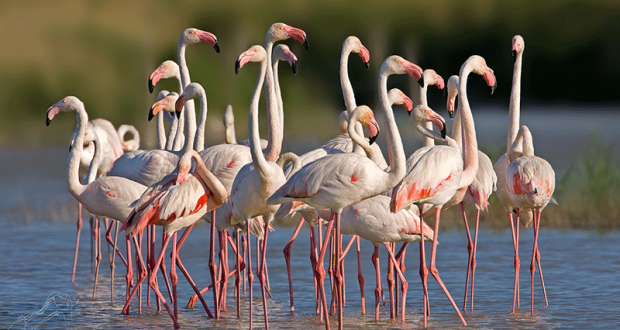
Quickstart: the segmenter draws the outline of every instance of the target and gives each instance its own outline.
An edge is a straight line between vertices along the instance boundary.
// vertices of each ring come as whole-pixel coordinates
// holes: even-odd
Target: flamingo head
[[[497,86],[496,78],[492,69],[488,67],[485,60],[480,56],[476,55],[472,55],[465,63],[464,65],[472,65],[472,72],[483,76],[483,78],[489,87],[491,87],[491,95]]]
[[[205,42],[211,45],[215,50],[218,54],[220,51],[220,49],[217,38],[214,34],[201,30],[193,28],[189,28],[185,30],[181,36],[181,39],[184,44],[192,44],[201,42]]]
[[[399,89],[397,88],[393,88],[389,91],[388,95],[388,99],[389,99],[391,105],[403,105],[406,109],[409,115],[411,114],[411,110],[413,109],[413,101],[405,94]]]
[[[385,72],[389,74],[408,74],[418,81],[421,86],[424,86],[423,70],[417,65],[408,61],[397,55],[392,55],[387,58],[382,65],[381,72]]]
[[[379,126],[375,118],[372,110],[368,106],[364,105],[360,105],[354,110],[350,120],[357,117],[359,122],[364,126],[368,128],[369,142],[372,145],[376,139],[380,131]],[[354,127],[354,123],[350,122],[349,123],[348,127]]]
[[[303,30],[290,26],[284,23],[279,22],[273,24],[270,28],[267,33],[266,40],[268,42],[274,42],[288,39],[292,38],[303,44],[303,45],[307,50],[309,46],[308,41],[306,34]]]
[[[239,70],[244,65],[249,62],[260,62],[266,59],[266,51],[261,45],[255,45],[239,55],[235,63],[235,74],[237,74]]]
[[[445,139],[446,135],[446,127],[444,118],[431,109],[429,106],[419,105],[414,108],[413,112],[415,117],[413,118],[417,122],[426,122],[430,121],[439,129],[441,133],[441,137]]]
[[[76,111],[81,105],[83,108],[83,104],[77,97],[71,96],[67,96],[48,108],[46,115],[46,126],[49,126],[50,123],[57,114],[62,111]]]
[[[178,163],[177,169],[178,169],[176,180],[176,184],[178,184],[182,183],[185,179],[185,178],[191,167],[191,162],[193,155],[194,154],[190,151],[191,152],[186,152],[180,159]]]
[[[456,75],[454,75],[449,78],[447,85],[448,96],[446,108],[447,108],[450,118],[454,118],[455,105],[455,101],[456,97],[458,94],[458,81],[459,77]]]
[[[524,48],[524,42],[523,38],[519,35],[517,35],[513,37],[512,42],[512,52],[513,61],[517,62],[516,61],[517,54],[519,54],[523,52]]]
[[[278,44],[274,49],[272,56],[273,61],[284,60],[288,62],[291,67],[294,74],[296,74],[297,68],[297,58],[287,45],[283,44]]]
[[[163,98],[152,105],[149,111],[148,120],[151,121],[153,117],[162,111],[173,112],[175,111],[175,105],[179,96],[176,92],[171,92]]]
[[[179,68],[177,63],[171,60],[167,60],[162,63],[149,77],[148,85],[150,94],[154,91],[154,87],[161,78],[165,79],[177,76],[179,75]]]
[[[175,109],[177,118],[180,118],[181,112],[185,103],[189,100],[200,97],[206,95],[203,87],[199,83],[193,82],[188,85],[185,89],[183,93],[177,98],[175,105]]]
[[[358,54],[364,63],[367,69],[368,67],[369,69],[370,55],[370,54],[368,50],[361,42],[357,37],[353,36],[349,36],[345,41],[345,45],[343,48],[347,48],[351,49],[351,51]]]
[[[427,69],[423,71],[424,82],[428,85],[433,85],[437,86],[438,89],[443,90],[444,90],[445,84],[443,78],[439,75],[432,69]]]

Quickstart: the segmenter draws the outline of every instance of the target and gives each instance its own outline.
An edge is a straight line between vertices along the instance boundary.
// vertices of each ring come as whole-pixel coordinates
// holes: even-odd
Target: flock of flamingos
[[[141,312],[142,281],[147,281],[147,301],[153,291],[158,312],[163,304],[177,329],[177,267],[195,291],[189,307],[200,301],[209,317],[218,318],[226,306],[228,277],[235,276],[236,315],[247,314],[252,328],[252,291],[254,278],[250,236],[256,236],[256,271],[262,294],[265,327],[269,328],[266,301],[265,250],[272,224],[297,225],[284,253],[288,268],[291,312],[294,308],[290,263],[290,247],[306,221],[309,226],[317,314],[329,330],[329,315],[337,314],[338,328],[342,328],[344,298],[343,259],[352,244],[357,243],[359,264],[359,237],[367,240],[376,246],[372,258],[376,270],[375,317],[379,318],[379,304],[382,294],[378,248],[383,244],[389,253],[388,272],[391,317],[405,321],[405,306],[408,283],[404,275],[405,249],[410,242],[420,241],[420,275],[424,292],[424,327],[430,314],[427,286],[428,270],[444,291],[463,325],[468,325],[440,277],[435,262],[441,209],[460,204],[465,222],[465,204],[473,204],[477,210],[474,238],[467,229],[469,254],[463,310],[467,307],[469,280],[471,272],[471,309],[473,302],[478,216],[486,208],[489,195],[495,190],[509,215],[513,240],[515,272],[513,314],[518,300],[520,259],[518,255],[519,225],[533,226],[535,236],[531,264],[531,306],[533,314],[534,275],[537,264],[547,305],[537,242],[541,211],[552,199],[556,175],[547,161],[534,155],[532,136],[526,126],[519,127],[521,66],[525,40],[519,35],[511,39],[514,68],[508,123],[506,153],[493,165],[488,156],[478,150],[474,123],[466,91],[469,73],[480,74],[493,93],[496,83],[494,73],[482,57],[473,55],[465,61],[458,74],[446,82],[434,70],[425,70],[397,55],[387,57],[380,68],[378,87],[387,130],[389,165],[375,141],[380,129],[372,110],[366,105],[357,106],[347,70],[349,54],[357,53],[367,67],[371,55],[356,36],[345,39],[341,55],[340,77],[346,108],[340,119],[341,134],[319,148],[300,155],[281,153],[284,113],[277,73],[279,60],[286,61],[295,73],[297,58],[286,45],[273,43],[291,38],[309,48],[305,31],[282,23],[274,23],[267,32],[264,46],[256,45],[239,55],[235,64],[236,73],[250,61],[261,65],[249,108],[249,141],[236,143],[231,108],[225,117],[227,143],[204,148],[204,134],[207,111],[207,94],[200,84],[191,81],[184,53],[188,45],[205,42],[220,53],[216,35],[189,27],[180,36],[177,50],[178,62],[164,61],[148,78],[151,93],[160,79],[177,78],[181,95],[163,90],[150,110],[149,121],[156,116],[159,147],[151,150],[139,150],[138,134],[133,127],[122,126],[118,133],[108,121],[101,119],[89,121],[84,105],[77,97],[67,96],[50,107],[46,113],[47,125],[61,112],[76,111],[78,121],[72,140],[67,171],[67,187],[83,208],[95,215],[112,219],[105,236],[127,268],[126,282],[127,298],[121,313],[127,315],[133,298],[138,292],[137,310]],[[212,284],[201,291],[181,262],[179,251],[195,223],[204,218],[211,225],[209,270]],[[404,105],[414,126],[425,138],[424,145],[407,158],[391,106]],[[455,122],[450,136],[446,135],[445,119],[427,106],[426,91],[429,85],[448,90],[447,110]],[[416,105],[399,89],[387,90],[388,76],[407,74],[420,84],[420,98]],[[259,139],[259,98],[264,87],[267,107],[268,140]],[[240,277],[247,272],[249,287],[249,311],[240,311]],[[118,228],[126,233],[127,253],[124,257],[117,247]],[[331,307],[324,284],[326,273],[324,259],[327,252],[331,287]],[[173,309],[159,289],[157,273],[161,270]],[[423,222],[423,214],[435,208],[434,230]],[[163,227],[160,254],[155,254],[156,226]],[[169,280],[164,260],[170,240],[172,245]],[[430,263],[427,267],[424,241],[432,242]],[[209,305],[202,295],[211,289],[214,303]],[[124,141],[124,132],[133,130],[134,140]],[[198,99],[200,107],[198,124],[193,99]],[[343,250],[342,234],[353,235]],[[363,278],[358,266],[362,298],[364,302]],[[215,257],[216,233],[219,247],[219,263]],[[98,241],[97,268],[101,259],[101,245]],[[395,252],[395,242],[404,242],[400,251]],[[164,119],[169,121],[169,132],[165,132]],[[136,246],[132,262],[131,242]],[[147,246],[145,259],[142,254],[143,243]],[[186,229],[178,240],[176,231]],[[82,222],[78,218],[78,241]],[[234,253],[229,260],[228,244]],[[113,273],[115,256],[110,264]]]

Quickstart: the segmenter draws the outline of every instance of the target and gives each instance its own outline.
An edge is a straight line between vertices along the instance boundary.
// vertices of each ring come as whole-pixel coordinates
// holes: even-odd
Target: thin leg
[[[247,258],[247,246],[246,237],[242,235],[241,237],[241,241],[243,253],[244,258]],[[242,277],[243,279],[243,290],[244,296],[246,293],[246,278],[248,278],[247,273],[247,268],[243,270],[243,274],[244,273]]]
[[[237,248],[235,260],[237,273],[236,274],[235,282],[236,292],[237,315],[237,318],[240,318],[240,271],[241,273],[240,264],[240,259],[241,257],[239,251],[240,253],[240,236],[239,231],[235,231],[236,235],[236,242]]]
[[[340,257],[342,249],[342,239],[340,225],[340,214],[339,212],[335,214],[336,227],[335,238],[336,245],[335,248],[336,252],[335,265],[336,272],[335,277],[335,281],[337,292],[338,320],[338,326],[339,330],[343,330],[343,318],[344,296],[344,283],[342,269],[342,264],[340,260]]]
[[[129,235],[126,235],[126,245],[127,261],[126,286],[126,302],[127,302],[131,301],[129,300],[132,284],[133,276],[133,272],[131,260],[131,254],[130,239]],[[126,310],[125,308],[123,312],[120,313],[123,314],[128,315],[128,310],[129,304],[126,304]]]
[[[379,307],[381,294],[382,290],[380,270],[379,257],[379,250],[378,246],[375,246],[374,251],[372,255],[372,262],[375,268],[376,273],[376,277],[375,300],[375,321],[379,321]]]
[[[519,209],[516,210],[517,214],[516,223],[513,221],[513,217],[511,212],[509,212],[509,216],[511,224],[511,229],[513,241],[514,251],[514,263],[515,273],[514,280],[513,303],[512,314],[515,314],[515,311],[519,294],[518,295],[519,277],[520,261],[518,255],[519,226]]]
[[[320,252],[318,257],[315,271],[318,279],[319,290],[321,297],[322,314],[324,315],[324,318],[326,330],[330,330],[328,310],[327,307],[325,291],[324,286],[325,275],[324,262],[324,257],[327,249],[328,241],[331,235],[331,231],[333,227],[335,215],[333,211],[328,225],[325,235],[324,239],[320,246]]]
[[[215,284],[217,281],[217,266],[214,259],[215,259],[214,251],[215,247],[215,234],[216,230],[215,225],[215,209],[211,213],[211,220],[212,218],[211,225],[210,239],[209,252],[209,267],[213,288],[214,309],[215,319],[219,319],[218,296],[218,289]]]
[[[405,324],[405,320],[406,312],[405,314],[406,295],[408,287],[408,283],[405,279],[404,275],[400,268],[401,267],[394,267],[396,268],[396,272],[398,275],[400,279],[401,283],[401,323]],[[394,256],[393,251],[390,247],[389,244],[385,244],[388,251],[390,258],[395,265],[399,264]]]
[[[100,221],[98,217],[96,217],[95,224],[96,249],[97,253],[96,257],[95,276],[95,280],[93,292],[93,299],[95,299],[97,286],[98,282],[98,275],[100,263],[102,258],[101,253],[101,246],[100,229],[99,227]]]
[[[147,276],[150,277],[153,270],[152,267],[152,255],[153,249],[151,248],[152,246],[152,239],[154,234],[153,229],[153,225],[149,225],[146,227],[147,233],[147,253],[146,260],[147,272]],[[150,298],[151,288],[147,289],[147,306],[150,306]]]
[[[177,232],[174,232],[172,240],[171,262],[170,271],[170,278],[172,286],[174,311],[174,315],[178,320],[178,313],[177,292],[178,276],[176,271],[177,257],[178,259],[177,252]]]
[[[164,278],[165,283],[168,291],[171,302],[172,304],[174,301],[174,299],[171,286],[166,269],[165,262],[165,254],[161,257],[163,258],[159,265],[159,268]],[[164,250],[168,243],[166,241],[169,237],[166,233],[166,232],[165,228],[162,228],[162,244],[161,249]],[[153,268],[155,270],[158,268],[154,266],[157,264],[157,261],[155,260]],[[157,313],[161,312],[161,310],[159,304],[158,305]],[[154,276],[154,279],[157,283],[157,276]]]
[[[388,292],[390,297],[390,319],[394,319],[395,318],[394,307],[394,281],[395,283],[394,276],[394,269],[391,258],[388,258],[387,275]]]
[[[249,297],[249,329],[252,329],[252,314],[253,284],[254,276],[252,272],[251,259],[251,253],[250,234],[249,221],[246,221],[247,239],[247,265],[248,275]]]
[[[359,236],[356,236],[357,259],[358,265],[358,280],[360,288],[361,301],[362,311],[362,315],[366,315],[365,306],[365,300],[364,287],[365,281],[362,272],[360,256],[360,240]]]
[[[176,265],[182,273],[186,278],[188,282],[200,300],[209,318],[213,318],[213,315],[210,310],[200,291],[198,289],[195,283],[191,277],[189,273],[183,265],[179,256],[179,251],[182,244],[177,244],[177,249],[172,251],[176,251],[176,255],[175,259],[176,261]],[[176,302],[176,296],[175,298],[175,304]],[[185,236],[185,234],[181,236]]]
[[[269,225],[268,220],[265,220],[264,238],[261,251],[260,266],[258,273],[259,281],[261,286],[261,290],[263,302],[265,329],[267,330],[269,329],[268,322],[268,315],[266,299],[266,274],[265,270],[266,266],[266,249],[269,230]],[[257,249],[257,253],[259,252]]]
[[[311,265],[313,270],[316,268],[316,264],[318,256],[316,245],[316,239],[314,229],[314,227],[310,227],[310,259]],[[320,307],[317,278],[316,275],[313,271],[314,294],[315,298],[315,315],[320,315]],[[319,226],[319,231],[321,230]]]
[[[466,275],[466,283],[465,288],[464,299],[463,310],[466,311],[468,292],[470,273],[471,266],[472,260],[473,244],[472,240],[465,210],[464,203],[461,201],[460,205],[463,218],[468,241],[468,248],[467,246],[468,254],[468,261]]]
[[[540,258],[540,254],[539,249],[537,244],[536,259],[536,260],[538,264],[538,268],[540,276],[541,284],[542,287],[545,300],[545,307],[548,306],[548,301],[545,287],[544,282],[543,275],[541,267]],[[537,232],[539,231],[541,212],[543,211],[539,211],[538,213],[538,217]]]
[[[435,265],[436,249],[438,240],[437,239],[439,227],[440,215],[441,209],[436,207],[436,213],[433,244],[431,254],[430,271],[433,276],[438,283],[442,288],[444,292],[450,301],[457,314],[465,327],[467,324],[447,289],[441,279],[439,275]]]
[[[286,264],[289,283],[290,305],[290,311],[293,312],[294,310],[293,289],[292,278],[292,273],[290,265],[290,258],[291,252],[290,252],[292,244],[301,229],[303,224],[305,220],[302,217],[289,241],[283,251],[284,256]]]
[[[538,231],[539,227],[538,226],[539,222],[536,215],[535,210],[533,210],[534,214],[533,226],[534,230],[534,244],[531,263],[530,265],[531,281],[531,313],[533,316],[534,296],[534,279],[535,269],[536,255],[538,252],[537,239],[538,241]]]
[[[420,264],[419,271],[423,287],[424,299],[424,327],[428,326],[427,325],[427,317],[429,313],[428,300],[427,280],[428,276],[428,270],[426,266],[425,259],[424,240],[423,213],[420,209],[420,233],[421,237],[420,246]]]
[[[72,275],[72,283],[76,285],[75,278],[78,255],[80,236],[82,224],[83,223],[82,218],[82,207],[81,203],[78,203],[78,210],[77,229],[77,233],[75,249],[74,260]]]
[[[476,222],[474,238],[474,244],[472,256],[471,269],[472,278],[471,283],[471,299],[470,308],[473,313],[474,289],[474,281],[476,265],[476,252],[478,239],[479,219],[480,213],[480,209],[476,209]]]
[[[114,304],[114,281],[115,261],[116,256],[113,252],[110,265],[111,273],[111,303]],[[113,251],[117,251],[117,239],[120,222],[116,222],[115,232],[114,237]]]

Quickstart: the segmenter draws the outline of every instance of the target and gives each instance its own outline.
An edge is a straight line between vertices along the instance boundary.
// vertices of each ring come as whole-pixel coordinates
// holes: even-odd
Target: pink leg
[[[395,280],[394,279],[394,266],[390,257],[389,259],[388,257],[387,276],[388,291],[390,298],[390,319],[394,319],[395,318],[394,307],[394,284]]]
[[[240,262],[241,256],[239,252],[240,246],[239,247],[240,240],[240,236],[238,231],[235,231],[236,235],[236,240],[237,248],[235,260],[237,272],[235,282],[236,292],[237,314],[238,319],[240,316],[240,273],[241,271],[240,266]]]
[[[324,286],[325,275],[324,262],[324,257],[326,252],[329,239],[331,235],[331,231],[333,227],[335,214],[333,212],[326,231],[324,240],[320,244],[320,252],[318,257],[315,271],[318,280],[319,290],[321,297],[322,314],[324,315],[326,330],[330,329],[328,312],[327,307],[325,291]]]
[[[536,258],[536,260],[538,264],[538,268],[540,276],[541,284],[542,287],[545,300],[545,307],[548,306],[548,301],[545,287],[544,282],[543,275],[540,262],[540,255],[539,250],[537,245]],[[540,222],[541,210],[540,212],[539,210],[537,218],[538,217],[537,231],[538,233]]]
[[[519,276],[520,262],[518,255],[519,226],[519,209],[516,209],[517,214],[516,225],[513,219],[512,212],[509,212],[509,217],[510,219],[512,236],[514,249],[514,263],[515,273],[514,280],[513,303],[512,314],[515,314],[516,305],[518,297]]]
[[[405,320],[406,312],[405,314],[406,295],[408,287],[408,283],[405,279],[404,275],[400,268],[401,267],[395,267],[397,273],[401,281],[401,323],[405,324]],[[395,265],[399,264],[394,256],[393,251],[390,247],[389,244],[385,244],[388,251],[390,258]]]
[[[267,220],[265,220],[264,237],[261,252],[260,250],[261,255],[260,262],[260,267],[257,272],[258,272],[259,282],[261,286],[261,290],[263,302],[264,315],[265,329],[267,330],[269,329],[268,322],[268,317],[265,287],[266,289],[266,274],[265,270],[266,266],[266,249],[269,230],[269,225]],[[259,252],[257,249],[257,254]]]
[[[531,265],[530,263],[531,283],[531,313],[533,316],[534,296],[534,275],[536,267],[535,268],[536,262],[536,255],[538,252],[538,248],[537,244],[539,227],[539,217],[537,217],[535,209],[533,210],[534,214],[533,226],[534,230],[534,244]]]
[[[342,270],[342,265],[340,257],[342,250],[342,239],[340,225],[340,213],[336,213],[335,216],[336,225],[335,240],[336,244],[335,249],[336,250],[335,267],[336,272],[335,277],[335,281],[337,292],[338,320],[338,328],[341,329],[343,328],[343,318],[344,296],[344,282]]]
[[[142,239],[142,234],[141,232],[137,234],[139,243],[136,250],[136,264],[138,273],[138,277],[146,277],[146,268],[141,266],[143,265],[138,263],[140,259],[138,257],[138,253],[141,253]],[[142,289],[141,285],[137,287],[138,291],[137,290],[138,300],[138,313],[141,314],[142,293]],[[147,292],[148,290],[148,285],[147,287]]]
[[[151,276],[152,268],[152,262],[151,264],[152,257],[151,255],[153,251],[151,248],[152,244],[153,232],[153,225],[150,225],[146,227],[147,233],[147,254],[146,258],[147,276],[149,277]],[[150,291],[151,293],[150,287],[147,291],[147,306],[150,306]]]
[[[105,237],[107,242],[109,246],[114,246],[114,241],[111,236],[112,226],[115,222],[117,223],[117,221],[113,221],[112,221],[107,229]],[[126,261],[121,252],[120,252],[117,247],[114,251],[120,258],[125,265],[126,265]]]
[[[317,259],[318,257],[318,253],[316,247],[316,239],[314,231],[314,227],[310,227],[310,259],[311,265],[313,270],[316,268]],[[319,300],[318,287],[317,278],[315,272],[313,271],[314,293],[315,299],[315,314],[318,315],[320,314],[320,304]],[[321,230],[319,226],[319,231]]]
[[[111,303],[114,304],[114,282],[115,264],[115,260],[116,256],[113,252],[110,266],[111,272]],[[120,222],[116,222],[116,223],[113,247],[113,251],[118,251],[117,248],[117,239]]]
[[[473,244],[468,223],[465,210],[464,203],[461,201],[460,205],[463,218],[466,232],[468,241],[468,261],[466,275],[466,281],[464,299],[463,310],[466,311],[468,291],[469,284],[470,272],[472,260]]]
[[[293,312],[294,310],[293,289],[292,278],[292,273],[290,265],[290,254],[291,256],[290,250],[293,242],[301,229],[303,224],[305,220],[302,217],[289,241],[285,247],[283,251],[287,268],[288,277],[289,283],[290,305],[290,311]]]
[[[215,245],[215,234],[216,230],[215,225],[215,209],[211,213],[211,220],[212,218],[211,225],[210,239],[209,252],[209,267],[213,288],[214,309],[215,319],[219,319],[218,296],[218,289],[215,284],[217,281],[217,266],[215,262],[215,257],[214,253]]]
[[[81,229],[83,221],[82,220],[82,206],[79,202],[78,205],[78,210],[77,229],[77,233],[76,244],[75,248],[74,261],[72,275],[72,283],[76,284],[75,279],[75,278],[77,263],[78,256],[79,244]]]
[[[472,256],[471,269],[472,278],[471,283],[471,299],[470,308],[473,313],[474,281],[474,280],[476,265],[476,251],[478,238],[479,220],[480,213],[480,209],[476,209],[476,222],[474,238],[474,244]]]
[[[161,257],[163,258],[159,265],[159,268],[164,278],[165,283],[168,291],[171,302],[172,304],[174,301],[172,290],[166,269],[165,262],[165,254]],[[165,249],[164,243],[167,244],[166,240],[169,236],[166,235],[166,230],[162,226],[162,250],[166,250]],[[161,312],[161,308],[158,302],[158,306],[157,313]],[[158,269],[155,266],[157,262],[156,261],[152,264],[154,264],[153,269]],[[156,282],[157,282],[157,278],[158,277],[154,276]]]
[[[253,286],[253,282],[254,276],[252,272],[251,259],[251,255],[250,232],[249,223],[250,222],[246,221],[247,239],[247,258],[248,262],[247,263],[248,275],[249,297],[249,329],[252,330],[252,312]]]
[[[379,255],[379,251],[378,246],[375,246],[374,252],[372,255],[372,261],[375,268],[376,273],[376,277],[375,300],[375,321],[379,321],[379,308],[380,300],[382,289],[380,272]]]
[[[428,274],[428,270],[425,261],[424,239],[423,224],[423,214],[424,213],[420,212],[420,234],[422,238],[420,242],[420,265],[419,270],[422,283],[423,287],[424,299],[424,327],[428,326],[427,325],[427,317],[429,313],[428,298],[427,282]]]
[[[180,249],[184,241],[191,230],[193,224],[188,227],[180,239],[178,245],[177,243],[175,248],[175,244],[173,241],[173,246],[172,257],[175,261],[171,267],[171,274],[175,264],[186,278],[188,282],[200,300],[209,318],[214,318],[206,302],[202,296],[195,283],[181,261],[179,254]],[[176,287],[175,290],[175,306],[177,301],[176,292]],[[175,274],[176,277],[176,271]],[[172,273],[171,276],[172,279]],[[175,308],[176,311],[176,305]]]
[[[155,280],[156,271],[155,273],[154,271],[148,281],[150,285],[154,291],[156,295],[161,301],[173,321],[175,330],[180,328],[180,327],[174,314],[166,302],[165,299],[157,287],[157,284]],[[134,243],[138,252],[138,258],[143,268],[145,268],[142,258],[141,253],[138,243],[134,235]],[[165,253],[165,248],[170,238],[168,235],[164,247],[160,253],[157,263],[161,263],[163,260],[163,256]],[[141,272],[146,274],[146,268]],[[160,265],[156,265],[155,270]],[[140,285],[138,283],[138,288]]]
[[[127,265],[126,284],[126,302],[131,301],[129,300],[132,284],[133,276],[133,272],[131,260],[131,254],[130,239],[129,235],[126,235],[126,252],[128,257],[127,261],[128,261]],[[127,309],[120,313],[123,314],[128,315],[128,303],[127,305]]]
[[[178,319],[177,291],[178,277],[176,271],[177,257],[178,259],[177,252],[177,232],[174,232],[172,239],[171,263],[170,270],[170,277],[172,285],[173,298],[174,310],[174,316]]]
[[[242,235],[241,236],[242,254],[244,257],[245,259],[247,256],[247,246],[246,237]],[[246,278],[248,278],[247,273],[247,268],[243,270],[244,273],[242,277],[243,279],[243,292],[245,296],[246,290]]]
[[[356,238],[357,255],[358,267],[358,280],[360,288],[361,301],[362,311],[362,315],[366,315],[365,306],[365,300],[364,287],[365,281],[362,272],[360,256],[360,239],[358,235]]]
[[[227,248],[227,244],[225,236],[228,232],[222,232],[218,231],[218,239],[220,251],[219,253],[220,265],[220,282],[219,297],[218,299],[220,311],[226,311],[226,301],[225,303],[226,293],[228,268]]]
[[[98,274],[100,263],[102,258],[101,253],[101,246],[100,229],[99,227],[100,221],[98,217],[96,217],[95,228],[95,233],[96,249],[97,253],[96,257],[95,276],[95,280],[93,292],[93,299],[95,299],[97,286],[98,282]]]
[[[433,245],[431,253],[430,271],[433,276],[438,283],[442,288],[444,292],[450,301],[457,314],[462,322],[464,326],[468,326],[447,289],[441,279],[439,275],[435,265],[436,249],[438,240],[437,239],[439,227],[440,215],[441,209],[437,207],[436,211],[436,215],[434,233]]]

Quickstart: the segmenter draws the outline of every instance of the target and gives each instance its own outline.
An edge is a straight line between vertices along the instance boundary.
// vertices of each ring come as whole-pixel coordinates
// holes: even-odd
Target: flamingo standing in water
[[[493,165],[489,157],[483,152],[478,150],[479,167],[474,180],[471,185],[467,187],[464,195],[457,192],[451,201],[447,203],[444,207],[456,203],[460,203],[468,240],[468,260],[463,310],[466,310],[468,286],[469,286],[469,276],[471,270],[471,303],[470,308],[473,312],[474,279],[476,264],[476,252],[480,211],[488,209],[488,199],[491,193],[496,190],[497,177],[493,169]],[[458,76],[454,75],[448,79],[448,94],[447,109],[451,117],[454,117],[455,108],[454,106],[456,97],[458,94]],[[473,242],[470,233],[464,206],[464,204],[473,204],[476,208],[476,222]],[[462,145],[462,138],[461,111],[458,111],[453,124],[452,137],[459,145]],[[459,197],[463,200],[458,201]]]
[[[496,83],[495,76],[482,57],[474,55],[467,60],[461,68],[459,83],[459,108],[461,112],[463,129],[465,135],[462,151],[459,145],[451,138],[445,138],[445,129],[441,138],[435,133],[419,127],[426,136],[448,142],[448,146],[423,147],[415,152],[407,161],[415,164],[402,181],[394,188],[390,207],[393,212],[397,211],[411,203],[415,203],[421,211],[421,221],[425,203],[436,207],[434,235],[430,266],[431,273],[440,285],[453,306],[463,324],[467,325],[465,321],[444,284],[441,280],[435,265],[435,257],[439,222],[441,210],[444,204],[451,200],[457,190],[466,188],[474,180],[478,167],[477,141],[475,135],[475,128],[466,93],[467,76],[472,72],[482,75],[487,83],[494,90]],[[428,296],[426,287],[428,272],[426,267],[423,240],[420,244],[420,274],[422,279],[424,292],[424,323],[425,327],[428,313]],[[442,125],[443,117],[434,117],[434,122],[438,126]]]
[[[76,111],[78,120],[76,129],[74,133],[75,139],[69,155],[69,162],[67,170],[67,186],[70,193],[90,212],[96,215],[107,217],[119,221],[124,221],[131,212],[133,204],[148,187],[134,181],[124,178],[111,176],[101,177],[86,185],[80,184],[78,171],[88,118],[84,105],[79,99],[73,96],[67,96],[47,109],[46,123],[48,127],[54,117],[62,111]],[[129,294],[132,275],[130,255],[127,259],[128,272],[127,277],[127,290]]]
[[[306,165],[290,177],[285,184],[268,199],[267,204],[281,204],[296,200],[301,201],[315,207],[331,209],[335,221],[330,221],[325,239],[321,249],[315,271],[319,279],[322,308],[325,314],[325,324],[329,329],[329,323],[323,282],[325,274],[323,267],[323,261],[332,226],[336,222],[336,261],[340,256],[340,213],[343,208],[386,191],[392,187],[401,180],[405,173],[405,157],[401,140],[388,99],[387,84],[388,76],[394,74],[409,74],[419,81],[422,77],[422,68],[398,56],[387,57],[382,66],[379,78],[379,90],[381,98],[381,103],[387,116],[391,169],[386,172],[366,156],[350,153],[334,154],[319,159]],[[339,325],[342,326],[342,282],[340,261],[336,264],[336,286],[338,306]],[[371,110],[366,106],[361,106],[361,110],[364,114],[364,121],[369,128],[369,136],[375,136],[378,132],[377,125]],[[357,143],[361,145],[366,144],[362,138]]]
[[[542,211],[552,199],[552,195],[555,187],[555,174],[553,169],[547,161],[534,155],[534,148],[531,134],[527,126],[523,125],[519,131],[508,155],[510,163],[508,166],[505,179],[509,197],[510,197],[512,204],[516,209],[517,219],[516,225],[519,225],[520,208],[524,208],[528,210],[532,210],[534,234],[534,244],[532,258],[530,266],[531,278],[531,312],[533,315],[534,275],[537,260],[540,268],[540,255],[537,244],[539,231],[540,219]],[[542,272],[539,270],[544,293],[544,282],[542,282]]]

